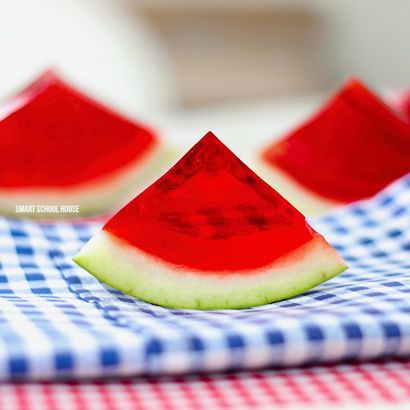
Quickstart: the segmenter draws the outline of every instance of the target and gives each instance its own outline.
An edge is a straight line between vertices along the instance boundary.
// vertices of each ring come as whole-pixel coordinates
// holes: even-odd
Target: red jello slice
[[[274,144],[263,153],[263,157],[267,162],[279,168],[305,187],[325,198],[345,203],[372,196],[392,182],[410,171],[410,127],[398,117],[376,96],[357,80],[352,79],[311,119],[280,141]]]
[[[103,229],[126,241],[143,251],[175,265],[179,265],[200,271],[236,271],[258,268],[271,263],[277,258],[309,241],[318,234],[307,225],[304,216],[254,173],[211,133],[207,133],[174,167],[120,211]]]
[[[144,156],[145,152],[157,143],[156,137],[152,131],[123,117],[82,94],[56,77],[52,72],[47,72],[34,83],[17,95],[10,105],[17,108],[0,121],[0,188],[68,187],[104,176]]]

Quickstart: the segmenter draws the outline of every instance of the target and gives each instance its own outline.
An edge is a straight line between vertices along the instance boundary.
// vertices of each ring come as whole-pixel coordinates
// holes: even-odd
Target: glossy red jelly
[[[266,150],[262,155],[265,160],[279,168],[307,188],[323,197],[342,202],[349,202],[372,196],[392,182],[410,171],[410,127],[398,117],[379,99],[357,80],[350,80],[314,117],[283,139]]]
[[[47,72],[10,102],[18,107],[0,121],[0,188],[61,187],[69,187],[98,177],[102,177],[143,156],[157,141],[153,132],[142,126],[132,122],[87,97],[60,80],[51,72]]]
[[[401,95],[398,103],[398,107],[397,107],[400,113],[407,122],[410,123],[410,88],[409,88]]]
[[[184,266],[194,270],[226,272],[259,268],[269,264],[279,257],[307,242],[317,235],[307,224],[303,215],[299,212],[244,164],[224,145],[212,133],[208,133],[174,166],[163,176],[121,210],[102,228],[145,252],[176,265]]]

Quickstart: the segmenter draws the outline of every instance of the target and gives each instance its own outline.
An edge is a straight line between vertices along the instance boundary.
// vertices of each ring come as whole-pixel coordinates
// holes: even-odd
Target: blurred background
[[[134,118],[146,121],[158,128],[164,137],[175,143],[190,145],[207,131],[212,130],[240,154],[265,144],[304,118],[350,75],[358,76],[380,93],[410,84],[410,0],[340,0],[210,0],[203,2],[192,0],[0,0],[0,99],[4,100],[47,68],[54,67],[68,80],[93,96]]]

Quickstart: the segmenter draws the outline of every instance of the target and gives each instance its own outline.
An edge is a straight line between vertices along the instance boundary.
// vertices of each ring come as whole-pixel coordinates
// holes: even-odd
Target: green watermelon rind
[[[137,159],[134,163],[128,164],[124,167],[103,178],[92,180],[71,188],[57,188],[15,189],[11,190],[0,188],[0,214],[12,217],[21,217],[35,219],[60,219],[75,218],[93,215],[109,210],[118,209],[148,186],[172,164],[179,157],[179,150],[174,147],[161,145],[157,147],[143,159]],[[16,213],[16,205],[27,205],[25,204],[44,205],[78,205],[80,213]]]
[[[150,303],[167,307],[205,310],[246,308],[283,300],[300,294],[334,277],[344,271],[348,267],[334,249],[319,235],[301,247],[282,257],[263,269],[237,273],[232,272],[226,273],[191,271],[184,267],[176,266],[144,253],[126,242],[105,231],[101,231],[93,237],[73,259],[78,264],[102,282],[125,293]]]
[[[303,214],[311,217],[325,214],[337,207],[344,205],[344,203],[328,199],[310,190],[284,171],[278,168],[277,166],[267,163],[267,161],[262,158],[256,161],[253,165],[255,172],[278,192]]]

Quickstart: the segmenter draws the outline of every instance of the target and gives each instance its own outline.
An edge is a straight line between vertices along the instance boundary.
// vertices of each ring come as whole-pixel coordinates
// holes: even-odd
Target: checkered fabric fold
[[[87,377],[169,374],[298,365],[358,359],[410,356],[410,175],[397,182],[373,199],[343,208],[312,223],[333,244],[350,266],[345,273],[298,297],[277,303],[246,310],[205,312],[171,309],[154,306],[125,295],[102,284],[72,262],[71,257],[102,225],[101,221],[40,223],[0,218],[0,380],[53,378],[58,376]]]
[[[0,383],[0,410],[170,410],[270,410],[277,409],[298,410],[302,409],[319,410],[363,410],[410,409],[410,361],[390,361],[385,363],[360,363],[310,367],[304,368],[239,372],[213,375],[194,375],[155,377],[143,377],[128,379],[108,379],[92,381],[8,383]]]

